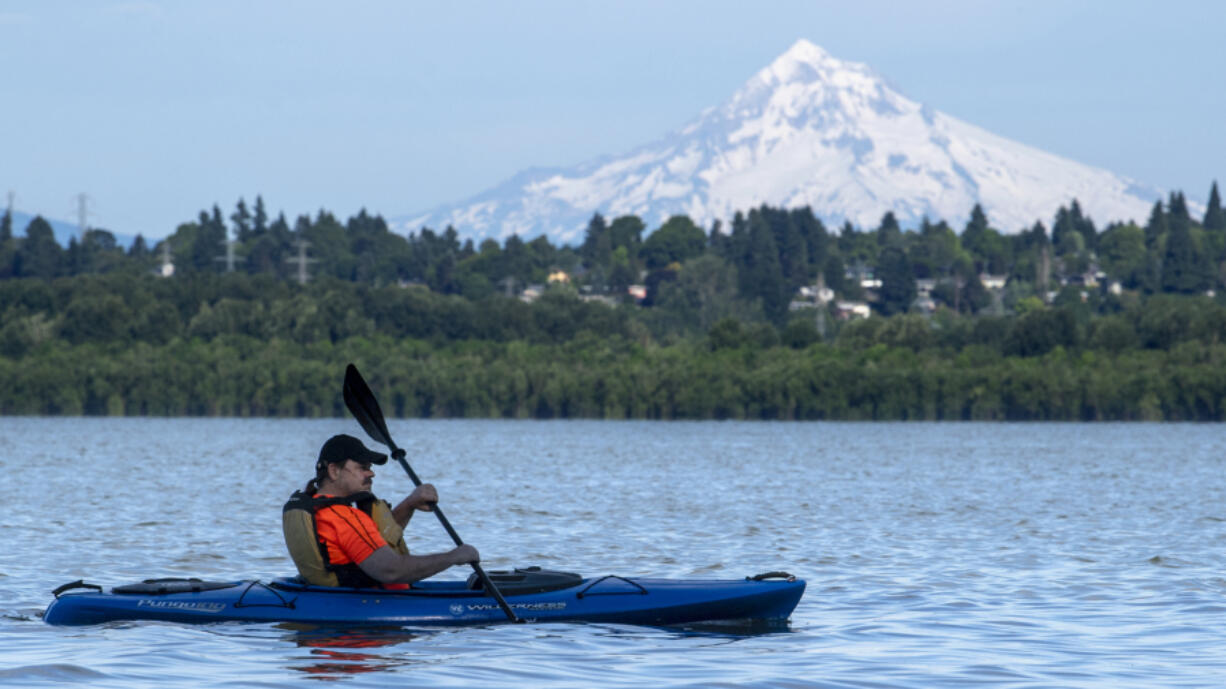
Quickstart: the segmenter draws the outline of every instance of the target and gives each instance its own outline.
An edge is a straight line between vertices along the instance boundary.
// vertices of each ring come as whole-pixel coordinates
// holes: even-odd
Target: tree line
[[[805,348],[710,347],[705,343],[681,343],[666,347],[647,347],[619,338],[581,337],[563,345],[510,342],[454,342],[442,345],[381,337],[348,339],[336,346],[228,337],[109,349],[92,345],[52,347],[24,360],[0,358],[0,412],[7,414],[192,415],[304,417],[344,415],[338,382],[345,362],[356,362],[379,390],[388,415],[419,417],[849,420],[1177,420],[1222,421],[1226,416],[1226,346],[1195,341],[1169,350],[1072,350],[1057,347],[1038,357],[1002,356],[988,348],[970,347],[951,357],[937,349],[916,350],[882,342],[860,350],[821,342]]]
[[[676,215],[650,233],[636,216],[592,217],[582,245],[555,247],[547,239],[461,242],[454,229],[396,235],[381,218],[362,212],[342,223],[325,211],[289,224],[283,214],[270,221],[258,196],[253,212],[240,200],[227,226],[216,206],[151,248],[140,238],[125,251],[102,229],[60,248],[41,217],[31,222],[23,238],[14,237],[7,214],[0,223],[0,374],[13,383],[0,392],[0,414],[341,415],[335,378],[346,361],[370,361],[394,396],[391,413],[408,416],[855,419],[1222,419],[1226,382],[1216,373],[1226,333],[1226,306],[1211,291],[1221,292],[1226,235],[1216,183],[1203,218],[1193,218],[1181,193],[1155,205],[1145,225],[1113,222],[1100,232],[1075,201],[1056,212],[1050,234],[1041,222],[1019,234],[1001,233],[976,206],[960,236],[943,220],[904,232],[888,212],[878,228],[829,230],[807,209],[755,208],[707,231]],[[821,282],[846,299],[864,298],[863,276],[879,278],[873,319],[842,322],[825,308],[789,309],[798,287]],[[934,280],[935,314],[914,311],[915,279]],[[513,296],[560,269],[572,280],[551,285],[531,304]],[[298,239],[309,242],[312,279],[304,285],[295,281]],[[1086,287],[1084,277],[1097,272],[1121,283],[1122,293]],[[1008,276],[1008,287],[993,296],[978,280],[981,272]],[[224,242],[233,241],[239,261],[226,273]],[[156,275],[166,252],[176,267],[170,278]],[[626,289],[645,284],[645,297],[636,306]]]
[[[911,309],[917,279],[934,280],[936,303],[966,313],[978,313],[995,305],[979,279],[982,274],[1005,276],[1010,285],[1003,308],[1011,311],[1017,301],[1098,275],[1144,295],[1166,293],[1195,294],[1226,288],[1226,217],[1215,181],[1203,217],[1194,218],[1181,191],[1155,203],[1146,222],[1111,222],[1100,231],[1075,200],[1055,210],[1050,232],[1042,221],[1013,234],[996,229],[978,204],[960,234],[945,221],[924,219],[916,230],[903,231],[894,215],[887,211],[876,228],[826,227],[809,208],[786,210],[764,206],[735,214],[728,227],[699,228],[687,215],[674,216],[648,234],[643,220],[631,214],[608,221],[598,214],[591,219],[580,247],[556,246],[543,236],[527,241],[513,235],[504,240],[462,241],[453,227],[438,233],[427,227],[404,236],[391,232],[383,219],[363,211],[343,222],[327,211],[289,222],[283,213],[271,219],[258,195],[252,209],[240,198],[228,221],[216,205],[151,247],[140,235],[125,252],[108,230],[90,230],[63,248],[55,241],[49,223],[36,216],[22,238],[14,237],[8,213],[0,219],[0,279],[16,277],[53,278],[86,274],[153,273],[168,256],[179,278],[222,273],[231,269],[243,274],[294,281],[300,253],[309,261],[309,275],[371,285],[420,284],[435,292],[478,301],[496,293],[517,293],[526,285],[544,283],[554,271],[563,271],[582,292],[625,301],[630,284],[646,285],[645,306],[688,298],[699,309],[784,324],[796,289],[820,281],[845,300],[863,298],[862,278],[873,277],[882,282],[874,307],[885,316]],[[236,263],[226,263],[228,241]],[[680,281],[683,295],[668,294]]]

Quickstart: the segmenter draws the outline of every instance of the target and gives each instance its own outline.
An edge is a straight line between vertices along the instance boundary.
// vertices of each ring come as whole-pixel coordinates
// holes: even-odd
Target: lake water
[[[787,630],[741,635],[597,624],[528,624],[440,630],[422,628],[305,633],[272,625],[131,623],[61,629],[41,623],[52,587],[79,578],[108,586],[161,576],[268,579],[293,572],[280,534],[280,508],[287,494],[307,481],[320,443],[334,432],[362,434],[353,420],[288,420],[0,418],[1,464],[9,484],[0,558],[0,686],[182,687],[289,687],[327,678],[349,686],[562,687],[1218,687],[1226,683],[1226,439],[1221,425],[723,423],[558,421],[396,421],[390,429],[420,476],[438,486],[447,515],[462,536],[481,550],[486,569],[533,565],[597,575],[739,577],[771,570],[790,570],[810,585]],[[446,549],[451,543],[433,516],[419,513],[410,526],[410,545],[418,552]],[[394,501],[412,486],[396,465],[379,468],[374,489]]]

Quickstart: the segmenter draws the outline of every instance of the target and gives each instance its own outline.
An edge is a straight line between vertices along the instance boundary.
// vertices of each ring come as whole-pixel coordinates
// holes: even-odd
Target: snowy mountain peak
[[[843,63],[835,59],[820,47],[804,39],[800,39],[784,53],[774,60],[771,64],[756,75],[755,80],[765,83],[785,83],[793,81],[810,81],[821,76],[823,71],[843,68]]]
[[[588,220],[596,211],[610,218],[635,213],[653,228],[673,214],[687,214],[703,226],[763,204],[790,208],[808,206],[828,225],[847,221],[874,228],[886,211],[892,211],[904,226],[917,226],[922,218],[945,219],[960,228],[976,202],[984,206],[993,225],[1010,233],[1050,219],[1057,209],[1075,198],[1096,222],[1145,218],[1161,191],[1143,188],[1130,180],[999,137],[916,102],[894,90],[867,65],[837,59],[803,38],[747,81],[725,104],[708,109],[675,133],[622,155],[605,158],[564,170],[530,170],[470,200],[392,222],[401,231],[454,226],[461,235],[475,238],[548,235],[553,242],[580,242]]]

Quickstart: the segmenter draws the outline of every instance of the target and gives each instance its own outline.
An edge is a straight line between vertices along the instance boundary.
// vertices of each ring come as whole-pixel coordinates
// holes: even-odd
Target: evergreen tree
[[[1095,251],[1097,247],[1098,235],[1094,223],[1089,217],[1084,215],[1080,206],[1077,200],[1073,199],[1070,209],[1070,216],[1075,230],[1080,233],[1084,240],[1084,245],[1088,251]]]
[[[790,297],[787,285],[783,278],[777,245],[773,233],[762,214],[751,213],[748,222],[749,250],[744,270],[738,274],[741,285],[741,293],[750,299],[761,298],[766,317],[780,325],[786,316]]]
[[[791,220],[789,216],[781,214],[783,222],[784,234],[781,246],[780,260],[785,280],[792,291],[810,283],[810,264],[807,244],[799,229]]]
[[[142,234],[138,233],[128,251],[128,256],[132,258],[146,258],[149,254],[149,249],[145,240]]]
[[[220,209],[218,205],[214,204],[212,208],[212,213],[209,219],[209,222],[214,229],[221,229],[223,241],[226,237],[226,229]]]
[[[712,223],[712,228],[708,236],[708,246],[711,252],[717,256],[726,258],[729,247],[729,237],[722,232],[722,223],[718,218]]]
[[[1118,280],[1125,286],[1131,289],[1141,286],[1145,273],[1147,257],[1144,231],[1133,223],[1111,225],[1102,235],[1099,242],[1099,255],[1102,267],[1112,279]]]
[[[26,235],[19,245],[14,262],[15,274],[19,277],[32,277],[46,279],[54,278],[63,273],[64,252],[56,240],[50,224],[40,216],[36,216],[26,228]]]
[[[504,241],[505,274],[516,279],[521,284],[526,284],[531,277],[532,267],[525,243],[517,234],[513,234]]]
[[[277,218],[273,221],[264,235],[254,238],[252,245],[248,247],[244,268],[251,273],[268,273],[283,278],[290,277],[294,268],[287,260],[294,255],[293,233],[283,212]]]
[[[889,315],[907,312],[916,296],[915,274],[906,253],[900,247],[888,247],[881,252],[878,261],[878,274],[882,282],[880,290],[880,306],[883,313]]]
[[[916,277],[927,278],[938,278],[950,275],[954,270],[963,254],[957,234],[943,220],[933,225],[925,217],[922,222],[920,234],[910,254],[909,258]],[[963,272],[971,272],[965,268]]]
[[[810,262],[809,274],[817,274],[823,270],[830,248],[830,238],[823,224],[814,215],[809,206],[791,210],[791,221],[799,230],[807,245],[807,254]]]
[[[1165,212],[1161,201],[1156,201],[1150,216],[1145,228],[1146,246],[1152,251],[1157,247],[1162,238],[1167,234],[1168,228],[1167,216]]]
[[[1052,231],[1052,244],[1057,255],[1063,255],[1083,248],[1085,244],[1073,240],[1073,235],[1079,235],[1071,213],[1066,207],[1062,206],[1058,209]]]
[[[263,196],[257,195],[252,218],[252,236],[257,238],[263,235],[267,230],[268,217],[262,197]]]
[[[1049,247],[1050,243],[1047,231],[1042,222],[1037,221],[1030,230],[1022,232],[1021,236],[1024,246],[1028,249],[1039,249]]]
[[[826,286],[830,289],[839,294],[844,294],[846,291],[846,265],[838,254],[832,253],[827,258],[822,267],[821,273]]]
[[[240,197],[236,205],[235,211],[230,216],[234,229],[234,236],[241,242],[247,242],[251,237],[251,215],[245,203],[244,199]]]
[[[747,221],[742,211],[735,211],[732,221],[732,230],[728,237],[726,253],[722,256],[740,272],[748,267],[749,246],[749,234]]]
[[[12,238],[12,219],[11,212],[6,209],[2,217],[0,215],[0,243],[9,242]],[[1216,192],[1216,183],[1214,188]]]
[[[838,237],[838,248],[841,254],[850,257],[856,257],[859,249],[857,239],[857,233],[850,220],[845,220]]]
[[[589,222],[586,230],[585,239],[580,251],[586,266],[590,267],[607,266],[610,260],[613,246],[606,221],[601,214],[595,213]]]
[[[1207,264],[1202,253],[1198,251],[1191,233],[1191,220],[1181,195],[1172,195],[1172,210],[1169,220],[1169,227],[1162,264],[1162,291],[1189,294],[1202,292],[1208,288],[1210,277]]]
[[[194,237],[188,249],[188,269],[198,272],[220,272],[224,266],[216,259],[224,254],[227,231],[219,207],[214,204],[211,216],[204,211],[200,213],[198,226],[195,228]]]
[[[86,272],[86,262],[83,249],[75,236],[70,237],[68,246],[65,250],[63,264],[63,272],[68,275],[73,276]]]
[[[960,307],[963,312],[977,313],[990,306],[994,302],[991,294],[982,283],[978,275],[972,275],[965,283],[962,289],[960,297]]]
[[[1217,182],[1215,180],[1212,184],[1207,207],[1202,224],[1206,231],[1217,232],[1226,231],[1226,214],[1223,213]]]
[[[980,204],[976,203],[972,209],[969,219],[961,237],[961,244],[978,259],[985,257],[987,253],[985,244],[988,230],[988,222],[985,212]]]
[[[1185,196],[1182,192],[1175,191],[1170,193],[1170,199],[1168,203],[1168,224],[1177,219],[1181,221],[1186,220],[1190,221],[1191,219]]]
[[[901,245],[902,239],[901,229],[893,211],[887,211],[883,216],[880,224],[877,230],[877,240],[878,246],[884,248],[890,246],[894,246]]]

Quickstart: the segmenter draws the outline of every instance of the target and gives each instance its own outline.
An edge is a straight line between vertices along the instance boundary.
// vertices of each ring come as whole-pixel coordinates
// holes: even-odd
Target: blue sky
[[[18,210],[74,219],[76,193],[89,194],[92,226],[159,238],[215,202],[228,214],[238,198],[262,194],[270,210],[294,215],[326,208],[344,217],[363,207],[391,218],[471,196],[530,166],[569,165],[651,141],[721,101],[799,38],[809,39],[837,57],[867,63],[907,96],[1009,138],[1203,200],[1212,180],[1226,181],[1226,3],[1097,1],[777,2],[686,1],[622,2],[547,1],[471,2],[130,1],[0,0],[0,193],[15,191]]]

